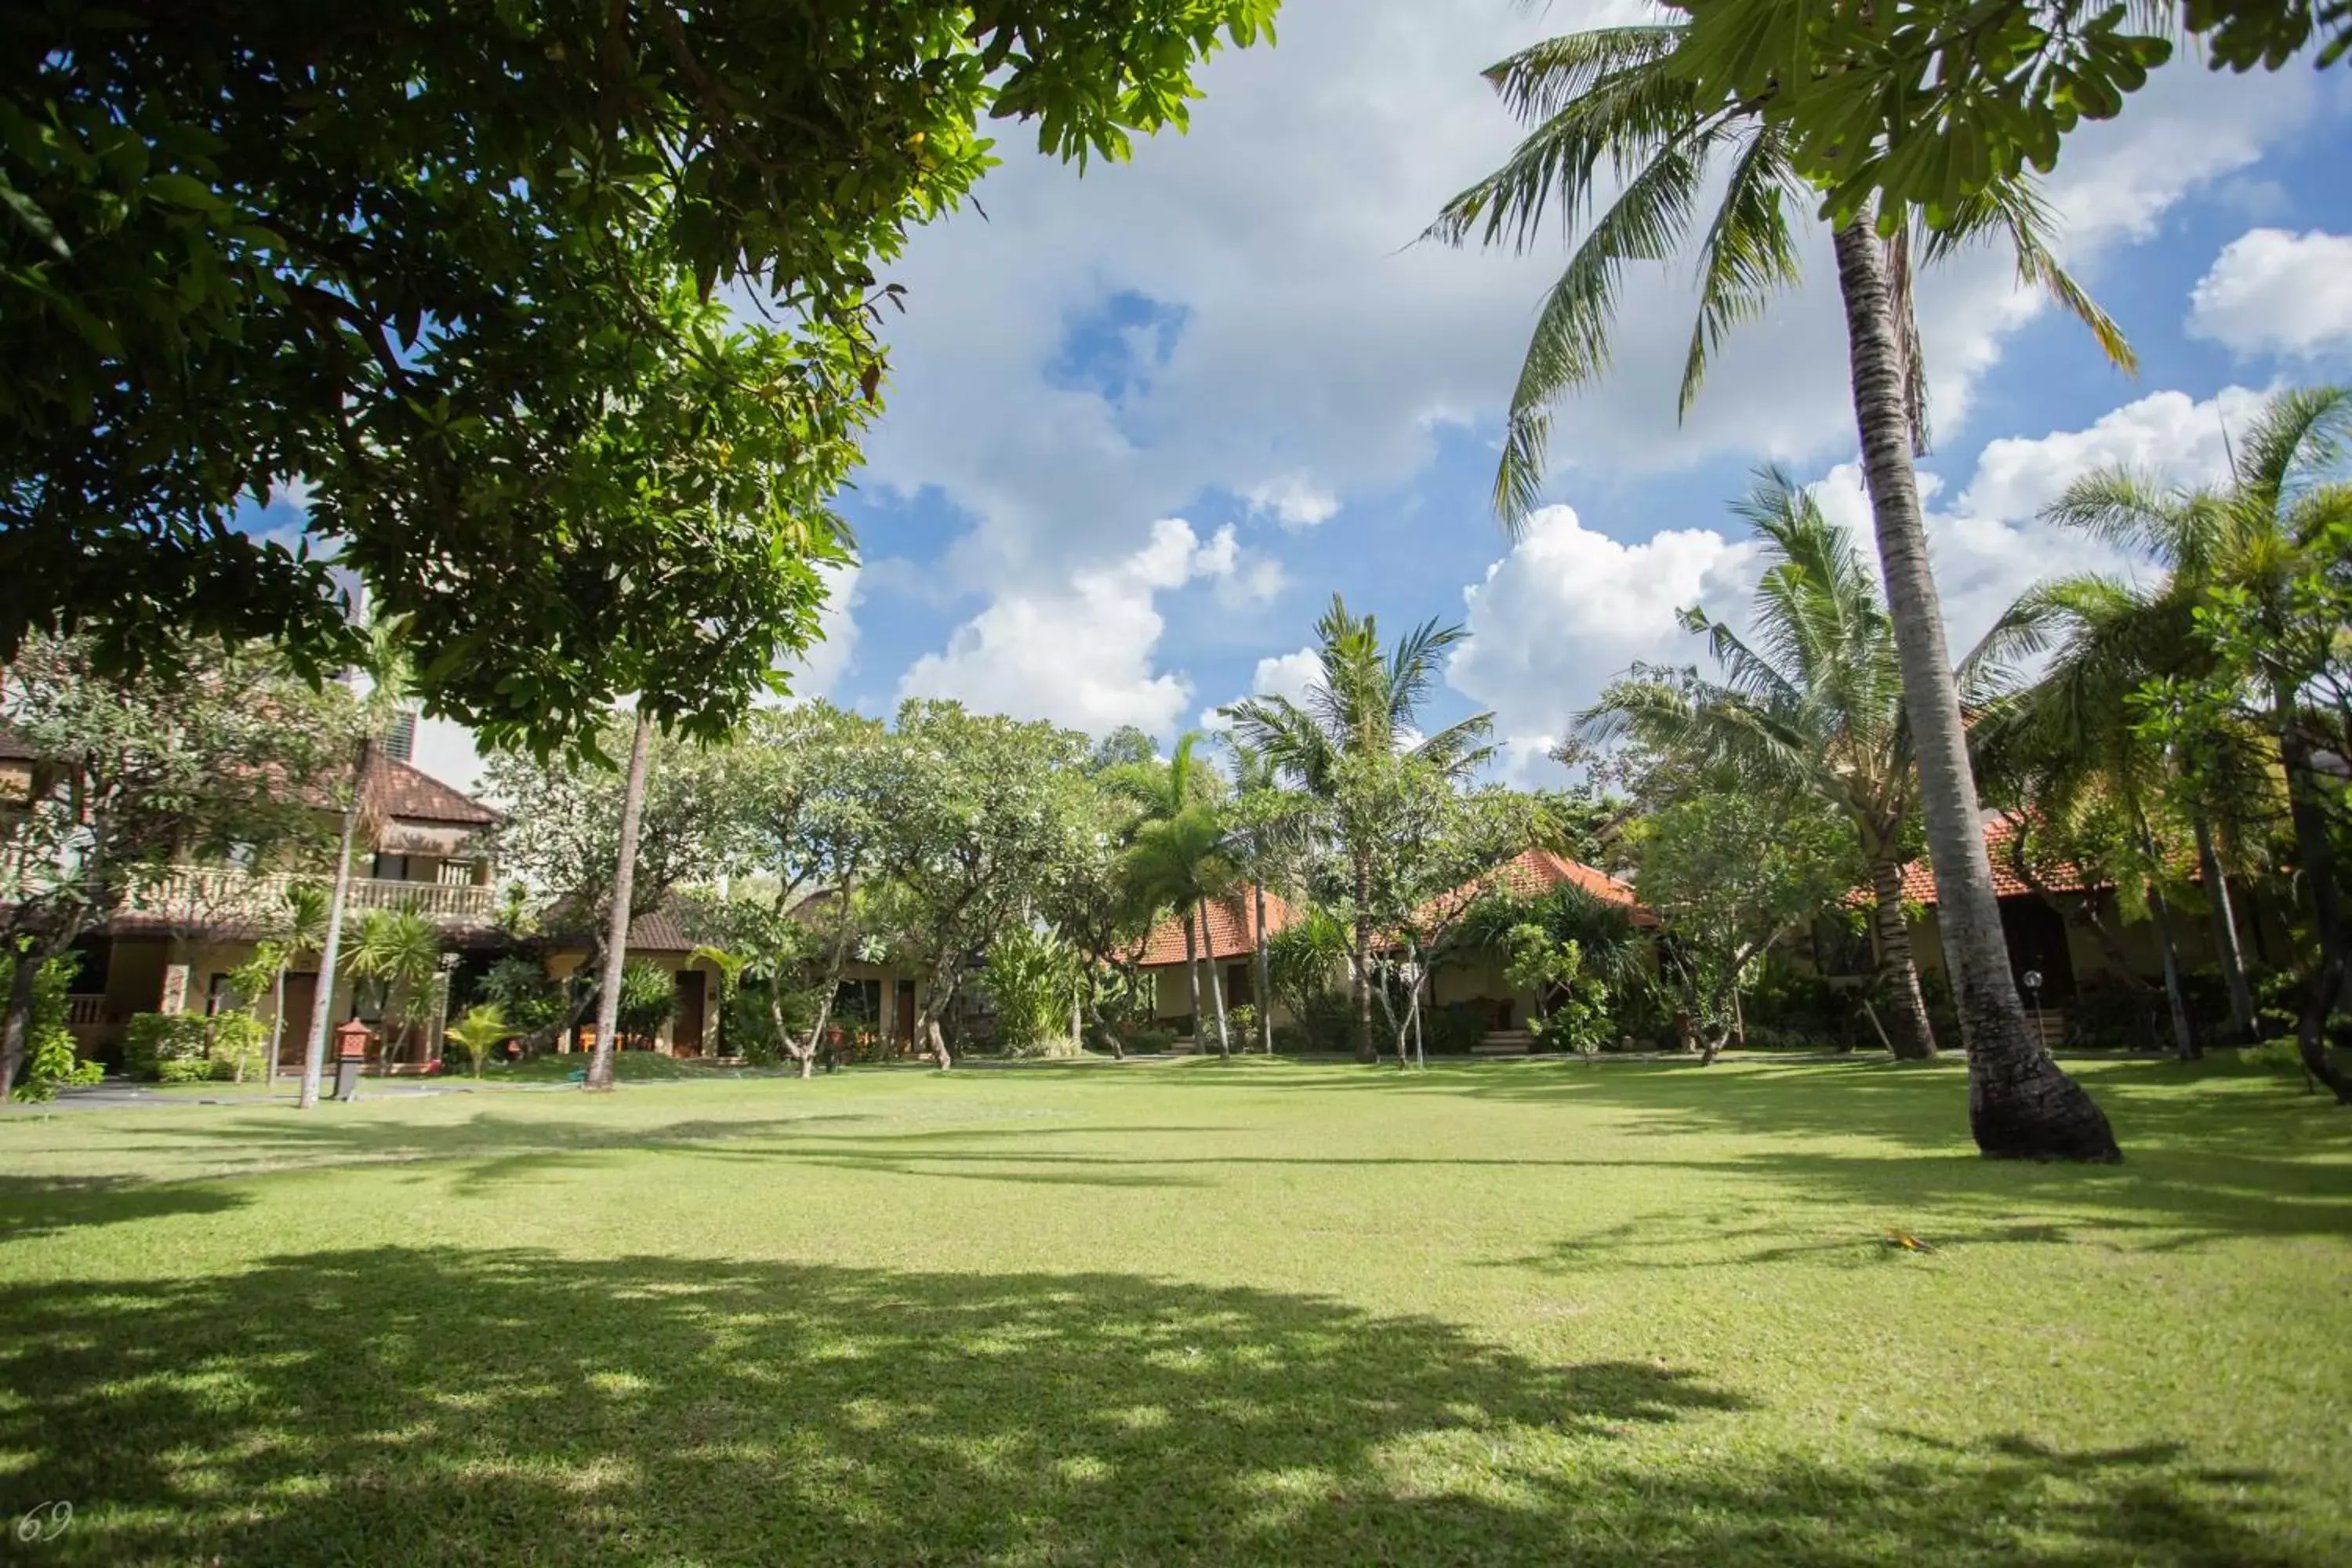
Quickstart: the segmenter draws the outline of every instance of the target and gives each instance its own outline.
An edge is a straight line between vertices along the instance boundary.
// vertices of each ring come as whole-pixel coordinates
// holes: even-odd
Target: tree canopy
[[[313,675],[357,652],[328,559],[353,570],[382,610],[411,617],[425,700],[498,742],[592,743],[600,710],[633,689],[656,716],[709,735],[725,730],[783,655],[810,642],[824,591],[812,568],[845,548],[825,502],[847,478],[885,372],[876,265],[897,255],[909,228],[956,207],[992,161],[984,119],[1034,121],[1044,151],[1074,161],[1126,156],[1133,135],[1185,124],[1197,62],[1267,32],[1276,0],[740,0],[691,6],[661,0],[202,5],[58,0],[0,18],[0,351],[15,372],[0,390],[0,573],[20,587],[0,610],[0,658],[37,629],[84,628],[103,665],[130,669],[159,658],[158,627],[276,639]],[[242,502],[299,483],[314,491],[301,537],[291,544],[234,527]]]

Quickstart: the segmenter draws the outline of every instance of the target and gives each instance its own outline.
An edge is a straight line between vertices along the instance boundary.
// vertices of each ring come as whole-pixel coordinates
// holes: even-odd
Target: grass
[[[2095,1171],[1988,1164],[1967,1150],[1960,1070],[1869,1063],[1475,1063],[1426,1073],[1208,1062],[654,1085],[609,1097],[496,1091],[324,1108],[180,1106],[0,1120],[0,1510],[70,1500],[71,1525],[20,1557],[57,1563],[1331,1563],[2320,1564],[2352,1561],[2351,1381],[2352,1120],[2264,1075],[2120,1061],[2084,1068],[2126,1142],[2128,1163]]]

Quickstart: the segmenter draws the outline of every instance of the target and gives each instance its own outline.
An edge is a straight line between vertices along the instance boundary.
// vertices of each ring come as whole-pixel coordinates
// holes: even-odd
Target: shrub
[[[1344,991],[1329,988],[1308,994],[1305,1005],[1295,1014],[1297,1026],[1306,1037],[1306,1049],[1317,1051],[1346,1051],[1352,1047],[1355,1018],[1349,998]]]
[[[562,1021],[567,1007],[562,986],[548,978],[542,964],[528,957],[508,956],[493,963],[474,988],[475,1001],[497,1006],[517,1034],[534,1035]]]
[[[1139,1054],[1163,1054],[1172,1049],[1178,1037],[1174,1032],[1157,1028],[1135,1029],[1125,1035],[1123,1040],[1124,1047],[1130,1052]]]
[[[267,1032],[260,1021],[247,1013],[227,1011],[209,1019],[209,1075],[212,1079],[241,1083],[249,1077],[258,1079],[262,1074],[266,1051]]]
[[[1050,934],[1022,928],[1010,931],[991,945],[981,982],[994,1007],[996,1043],[1010,1055],[1037,1055],[1068,1039],[1079,964],[1072,948]]]
[[[1309,1049],[1308,1038],[1304,1031],[1295,1024],[1285,1022],[1275,1025],[1272,1032],[1274,1047],[1277,1054],[1297,1054]]]
[[[34,1003],[27,1042],[24,1079],[14,1090],[19,1100],[39,1102],[54,1099],[60,1087],[97,1082],[104,1071],[99,1063],[79,1061],[68,1021],[68,994],[79,962],[78,955],[67,954],[45,961],[36,977]],[[0,953],[0,993],[5,993],[13,983],[15,958]]]
[[[1473,1005],[1456,1003],[1423,1013],[1423,1049],[1433,1055],[1470,1055],[1484,1037],[1486,1024],[1482,1010]]]
[[[673,972],[647,959],[627,960],[623,970],[618,1001],[616,1029],[622,1039],[652,1040],[677,1012],[677,983]]]
[[[193,1015],[148,1014],[134,1015],[126,1025],[125,1060],[131,1077],[150,1081],[194,1081],[209,1076],[209,1065],[205,1061],[206,1041],[205,1018]],[[169,1065],[196,1062],[204,1065],[193,1071]]]
[[[1259,1046],[1260,1022],[1258,1011],[1253,1004],[1242,1003],[1228,1009],[1228,1033],[1233,1048],[1236,1051],[1255,1050]]]

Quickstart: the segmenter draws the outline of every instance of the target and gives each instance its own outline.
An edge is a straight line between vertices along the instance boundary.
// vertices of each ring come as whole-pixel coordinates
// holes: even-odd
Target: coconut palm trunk
[[[1255,975],[1261,1050],[1267,1055],[1273,1055],[1273,1000],[1270,984],[1270,961],[1265,883],[1259,880],[1254,884],[1255,928]]]
[[[1193,913],[1188,910],[1181,918],[1185,940],[1185,971],[1188,985],[1190,1006],[1190,1030],[1196,1050],[1201,1043],[1202,1017],[1196,926]]]
[[[307,1038],[298,1109],[314,1109],[319,1101],[326,1041],[331,1024],[344,915],[348,900],[354,842],[363,807],[363,796],[373,742],[363,738],[356,748],[352,800],[347,805],[341,828],[337,868],[330,897],[324,937]]]
[[[1971,1128],[1980,1150],[1990,1157],[2110,1161],[2121,1157],[2106,1118],[2088,1094],[2058,1068],[2027,1018],[2011,973],[1937,589],[1933,579],[1912,462],[1912,426],[1883,248],[1866,218],[1839,227],[1834,246],[1849,341],[1852,393],[1889,609],[1896,637],[1907,713],[1913,731],[1944,946],[1969,1060]]]
[[[1356,1030],[1356,1060],[1366,1065],[1378,1063],[1379,1056],[1372,1031],[1372,1005],[1370,974],[1371,940],[1370,927],[1360,912],[1370,901],[1369,878],[1360,865],[1356,871],[1358,913],[1351,924],[1351,952],[1350,983]]]
[[[1199,908],[1204,957],[1208,969],[1210,995],[1213,1008],[1218,1055],[1229,1058],[1231,1050],[1222,974],[1214,951],[1213,939],[1208,921],[1206,904],[1202,903]]]
[[[599,989],[595,1045],[583,1087],[592,1091],[610,1091],[614,1082],[614,1052],[634,889],[634,875],[650,758],[652,726],[651,716],[641,705],[638,709],[625,785],[616,864]]]
[[[2194,1061],[2200,1055],[2188,1014],[2169,905],[2160,884],[2160,851],[2146,817],[2135,813],[2142,847],[2149,865],[2149,909],[2158,939],[2161,966],[2177,1058]]]
[[[2286,780],[2290,816],[2320,955],[2319,965],[2306,985],[2297,1026],[2298,1054],[2308,1075],[2335,1093],[2339,1104],[2352,1104],[2352,1078],[2337,1068],[2328,1054],[2326,1037],[2326,1021],[2352,973],[2352,955],[2347,951],[2336,854],[2323,804],[2315,786],[2315,760],[2301,722],[2296,692],[2284,688],[2273,693],[2273,706]]]
[[[1923,995],[1905,908],[1902,868],[1890,860],[1879,859],[1871,866],[1874,888],[1874,924],[1878,942],[1880,972],[1894,1005],[1889,1043],[1893,1055],[1901,1060],[1932,1059],[1937,1047]]]
[[[2228,994],[2235,1040],[2251,1043],[2258,1034],[2258,1022],[2235,921],[2231,893],[2226,870],[2220,858],[2210,821],[2200,811],[2194,816],[2192,825],[2211,926],[2215,951]]]

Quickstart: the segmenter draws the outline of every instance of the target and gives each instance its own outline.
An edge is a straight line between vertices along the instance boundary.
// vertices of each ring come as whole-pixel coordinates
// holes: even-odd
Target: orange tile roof
[[[378,752],[372,757],[368,773],[367,792],[372,808],[384,816],[406,819],[485,826],[499,820],[496,812],[406,762]]]
[[[2010,847],[2016,836],[2016,824],[2005,815],[1989,815],[1982,830],[1997,897],[2004,898],[2032,895],[2035,889],[2015,873]],[[2032,869],[2045,887],[2053,892],[2084,892],[2107,884],[2087,879],[2081,868],[2071,861],[2037,861]],[[1932,907],[1937,901],[1932,867],[1925,857],[1904,867],[1903,894],[1906,900]],[[1867,904],[1873,893],[1865,888],[1857,891],[1859,900]]]
[[[1545,849],[1529,849],[1480,878],[1472,880],[1445,897],[1467,898],[1498,886],[1521,898],[1537,897],[1565,882],[1573,883],[1600,900],[1627,907],[1640,925],[1656,924],[1656,917],[1638,904],[1632,887],[1601,870]],[[1225,901],[1211,903],[1208,912],[1209,959],[1223,960],[1254,954],[1256,936],[1253,900],[1246,889]],[[1172,917],[1157,925],[1147,939],[1139,963],[1145,968],[1181,964],[1185,959],[1183,921]],[[1297,910],[1270,890],[1266,896],[1268,934],[1283,930],[1297,918]]]
[[[1257,936],[1254,896],[1246,889],[1208,905],[1206,956],[1213,961],[1254,954]],[[1138,963],[1145,968],[1181,964],[1186,961],[1184,921],[1172,916],[1156,925],[1146,939]],[[1267,933],[1284,930],[1297,917],[1295,909],[1270,889],[1265,895]]]

